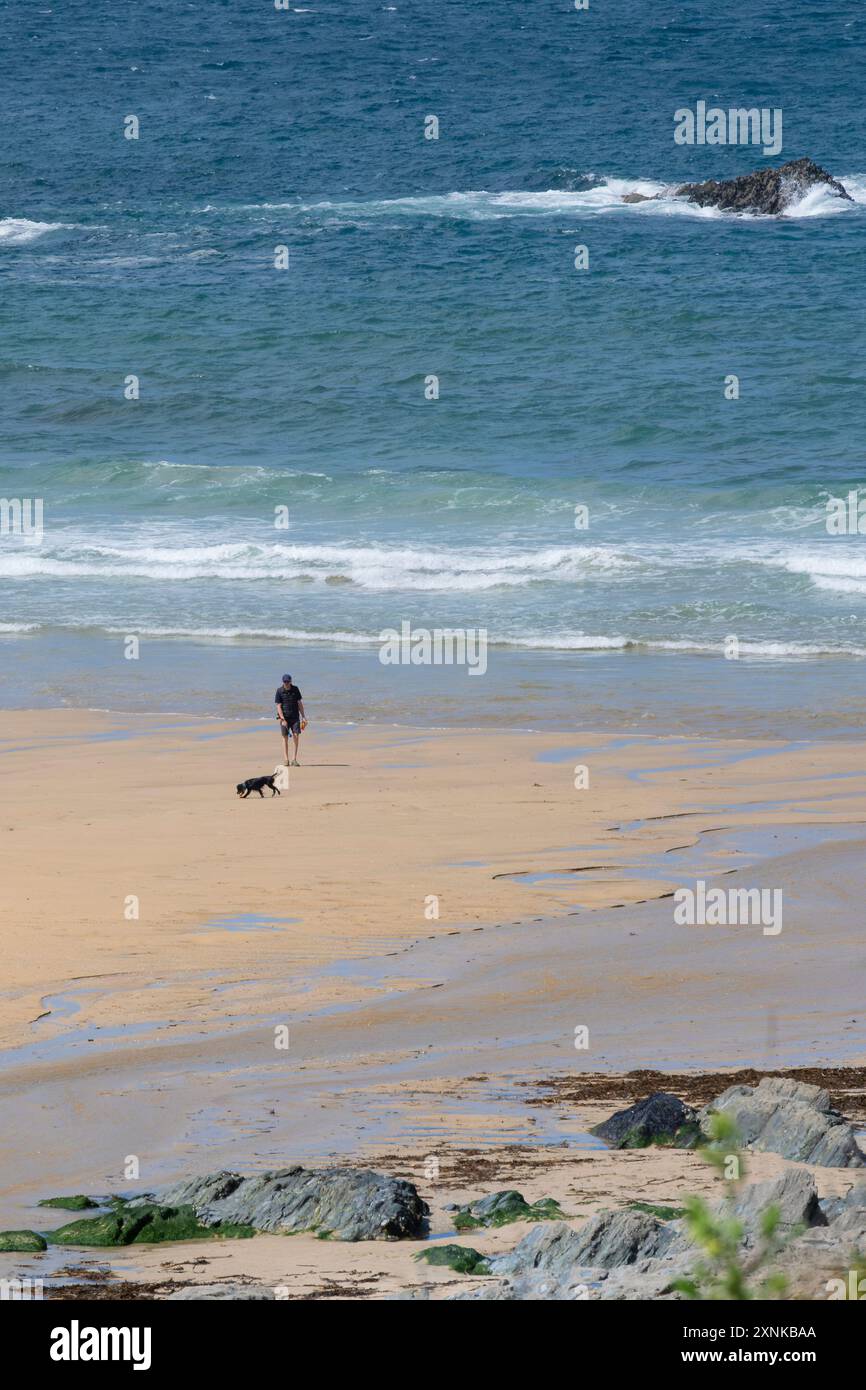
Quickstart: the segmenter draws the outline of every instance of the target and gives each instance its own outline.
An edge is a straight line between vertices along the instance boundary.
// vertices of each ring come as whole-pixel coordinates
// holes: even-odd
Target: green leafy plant
[[[689,1235],[705,1255],[689,1277],[675,1280],[671,1287],[693,1300],[751,1300],[783,1297],[787,1288],[786,1279],[768,1268],[784,1244],[779,1233],[781,1214],[777,1206],[771,1205],[761,1214],[758,1244],[752,1251],[744,1251],[742,1244],[744,1229],[742,1222],[731,1214],[716,1210],[701,1197],[693,1196],[685,1201],[685,1221]],[[745,1175],[745,1164],[736,1127],[729,1116],[718,1112],[711,1120],[710,1145],[700,1150],[701,1156],[715,1167],[726,1181],[728,1198],[732,1201]],[[728,1176],[732,1161],[737,1177]]]

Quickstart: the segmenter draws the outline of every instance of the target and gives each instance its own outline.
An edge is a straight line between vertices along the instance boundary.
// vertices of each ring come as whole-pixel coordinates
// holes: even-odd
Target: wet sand
[[[5,837],[0,1103],[3,1227],[33,1225],[35,1199],[62,1191],[141,1191],[182,1174],[225,1166],[245,1170],[411,1150],[429,1156],[451,1147],[576,1143],[526,1102],[526,1082],[568,1073],[863,1063],[862,932],[858,907],[866,816],[866,759],[856,744],[724,741],[597,734],[527,735],[312,726],[285,795],[239,803],[234,782],[275,768],[280,749],[274,727],[189,717],[7,712],[0,719],[0,750],[8,794],[0,831]],[[774,937],[755,926],[678,926],[669,894],[700,876],[732,886],[782,888],[785,927]],[[129,1155],[139,1160],[138,1181],[123,1178]],[[275,1048],[275,1028],[289,1028],[289,1049]],[[588,1047],[575,1051],[575,1028],[588,1027]],[[575,767],[588,768],[589,787],[575,788]],[[135,894],[140,916],[123,915]]]

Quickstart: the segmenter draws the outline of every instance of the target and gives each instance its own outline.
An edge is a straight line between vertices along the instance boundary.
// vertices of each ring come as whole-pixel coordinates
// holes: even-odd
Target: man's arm
[[[301,698],[298,703],[298,709],[302,720],[305,725],[308,722],[306,718],[303,701]]]

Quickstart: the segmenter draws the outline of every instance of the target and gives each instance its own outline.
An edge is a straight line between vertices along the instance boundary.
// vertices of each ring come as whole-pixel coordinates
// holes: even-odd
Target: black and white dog
[[[280,795],[279,789],[275,784],[276,773],[269,776],[262,776],[248,779],[236,786],[237,795],[243,799],[247,798],[252,792],[258,791],[259,795],[263,798],[263,788],[269,787],[273,795]]]

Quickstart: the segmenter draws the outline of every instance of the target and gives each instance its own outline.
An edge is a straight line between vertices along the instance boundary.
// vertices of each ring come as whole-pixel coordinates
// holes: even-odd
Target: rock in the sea
[[[458,1208],[454,1221],[456,1230],[467,1230],[482,1227],[496,1227],[518,1221],[537,1221],[560,1219],[563,1214],[557,1202],[551,1198],[542,1199],[532,1204],[527,1203],[523,1195],[514,1190],[504,1190],[489,1195]]]
[[[813,188],[822,185],[837,196],[848,201],[852,200],[842,184],[810,159],[802,158],[775,168],[764,169],[723,181],[710,180],[700,183],[685,184],[675,190],[676,194],[702,207],[716,207],[723,210],[771,215],[779,215]]]
[[[756,1150],[776,1152],[791,1160],[832,1167],[866,1167],[866,1159],[858,1146],[853,1128],[839,1113],[833,1110],[826,1090],[787,1078],[763,1077],[757,1087],[732,1086],[701,1111],[699,1118],[703,1133],[709,1134],[711,1116],[716,1112],[726,1113],[734,1121],[742,1146]]]
[[[411,1238],[426,1234],[429,1209],[411,1183],[363,1169],[307,1169],[299,1166],[245,1177],[235,1173],[221,1172],[182,1181],[160,1192],[158,1200],[163,1203],[191,1206],[204,1226],[230,1223],[276,1233],[314,1232],[322,1237],[347,1241]]]
[[[593,1128],[589,1131],[613,1148],[639,1148],[661,1143],[684,1148],[692,1147],[700,1135],[695,1111],[671,1093],[658,1092],[617,1113]]]
[[[218,1284],[204,1284],[191,1286],[177,1290],[169,1294],[166,1301],[212,1301],[216,1300],[247,1301],[263,1301],[275,1299],[275,1292],[270,1288],[258,1285]]]
[[[47,1250],[47,1242],[41,1234],[28,1230],[0,1231],[0,1252],[7,1253],[37,1253]]]

